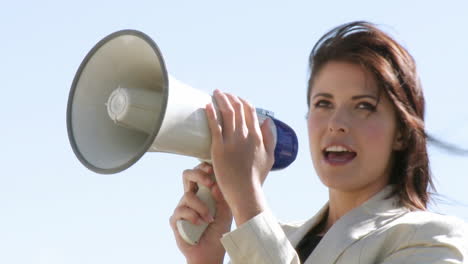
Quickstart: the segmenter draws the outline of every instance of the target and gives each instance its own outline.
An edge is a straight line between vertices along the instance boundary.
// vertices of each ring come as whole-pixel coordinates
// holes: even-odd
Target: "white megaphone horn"
[[[147,152],[165,152],[195,157],[201,160],[210,161],[211,137],[204,109],[207,104],[214,101],[213,97],[178,81],[168,75],[163,58],[155,42],[142,32],[131,30],[122,30],[109,35],[96,44],[87,55],[81,64],[73,81],[69,96],[67,110],[67,126],[69,139],[74,153],[84,166],[95,172],[105,174],[117,173],[126,169],[135,163]],[[297,136],[290,127],[273,117],[271,112],[257,108],[257,114],[261,123],[266,118],[272,118],[274,125],[273,130],[276,142],[275,151],[275,162],[272,169],[285,168],[295,160],[298,148]],[[181,219],[177,224],[179,232],[186,242],[196,245],[208,224],[196,225]],[[209,190],[200,185],[197,194],[209,206],[211,214],[215,215],[215,206]]]

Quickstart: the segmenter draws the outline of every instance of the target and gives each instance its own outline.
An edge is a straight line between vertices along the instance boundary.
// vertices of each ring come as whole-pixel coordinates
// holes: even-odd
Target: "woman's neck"
[[[361,205],[385,187],[385,186],[377,186],[371,189],[367,189],[360,191],[344,191],[333,189],[329,189],[329,206],[327,218],[327,222],[325,227],[321,233],[326,233],[333,225],[337,221],[343,216],[353,209]]]

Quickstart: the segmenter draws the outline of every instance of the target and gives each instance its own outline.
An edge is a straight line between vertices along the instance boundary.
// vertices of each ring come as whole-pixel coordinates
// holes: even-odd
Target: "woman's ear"
[[[393,150],[398,151],[400,151],[406,148],[406,146],[407,140],[405,135],[402,130],[403,129],[398,129],[398,130],[395,136],[393,144]]]

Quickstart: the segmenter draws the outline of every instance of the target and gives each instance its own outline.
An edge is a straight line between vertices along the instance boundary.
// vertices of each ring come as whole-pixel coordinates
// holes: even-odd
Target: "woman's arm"
[[[233,264],[292,264],[300,264],[299,258],[294,248],[287,238],[283,230],[273,215],[269,211],[265,211],[246,222],[235,230],[226,234],[222,237],[221,241],[229,256]]]
[[[214,96],[220,113],[216,112],[212,104],[207,105],[206,110],[212,138],[211,154],[216,179],[222,193],[231,211],[238,228],[233,232],[224,235],[222,239],[223,244],[230,256],[233,263],[240,263],[244,264],[251,263],[299,263],[295,252],[275,218],[268,212],[266,200],[262,188],[262,184],[274,163],[274,153],[275,143],[268,119],[260,127],[255,108],[243,99],[216,90]],[[220,123],[217,114],[222,114],[222,126]]]

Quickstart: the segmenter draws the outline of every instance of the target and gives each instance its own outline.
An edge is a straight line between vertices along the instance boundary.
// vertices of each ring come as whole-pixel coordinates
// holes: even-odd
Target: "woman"
[[[210,104],[206,109],[212,135],[212,165],[202,164],[183,173],[185,193],[171,218],[171,224],[179,247],[186,257],[188,263],[222,263],[226,250],[234,263],[462,263],[468,259],[466,226],[463,222],[455,218],[426,212],[432,187],[424,126],[424,99],[413,59],[407,51],[386,34],[368,22],[352,22],[338,27],[325,34],[313,48],[310,58],[311,71],[307,94],[309,145],[314,167],[322,182],[329,190],[329,202],[309,221],[296,224],[279,224],[269,210],[261,186],[273,163],[273,140],[267,124],[258,126],[254,107],[242,99],[216,90],[214,95],[223,119],[223,126],[218,126],[216,113]],[[178,219],[185,219],[194,223],[209,222],[209,227],[197,246],[189,246],[179,236],[175,224]],[[217,216],[210,216],[207,207],[194,195],[196,183],[210,187],[217,202]],[[236,221],[237,229],[229,233],[232,218]],[[216,184],[209,179],[213,173],[216,178]]]

